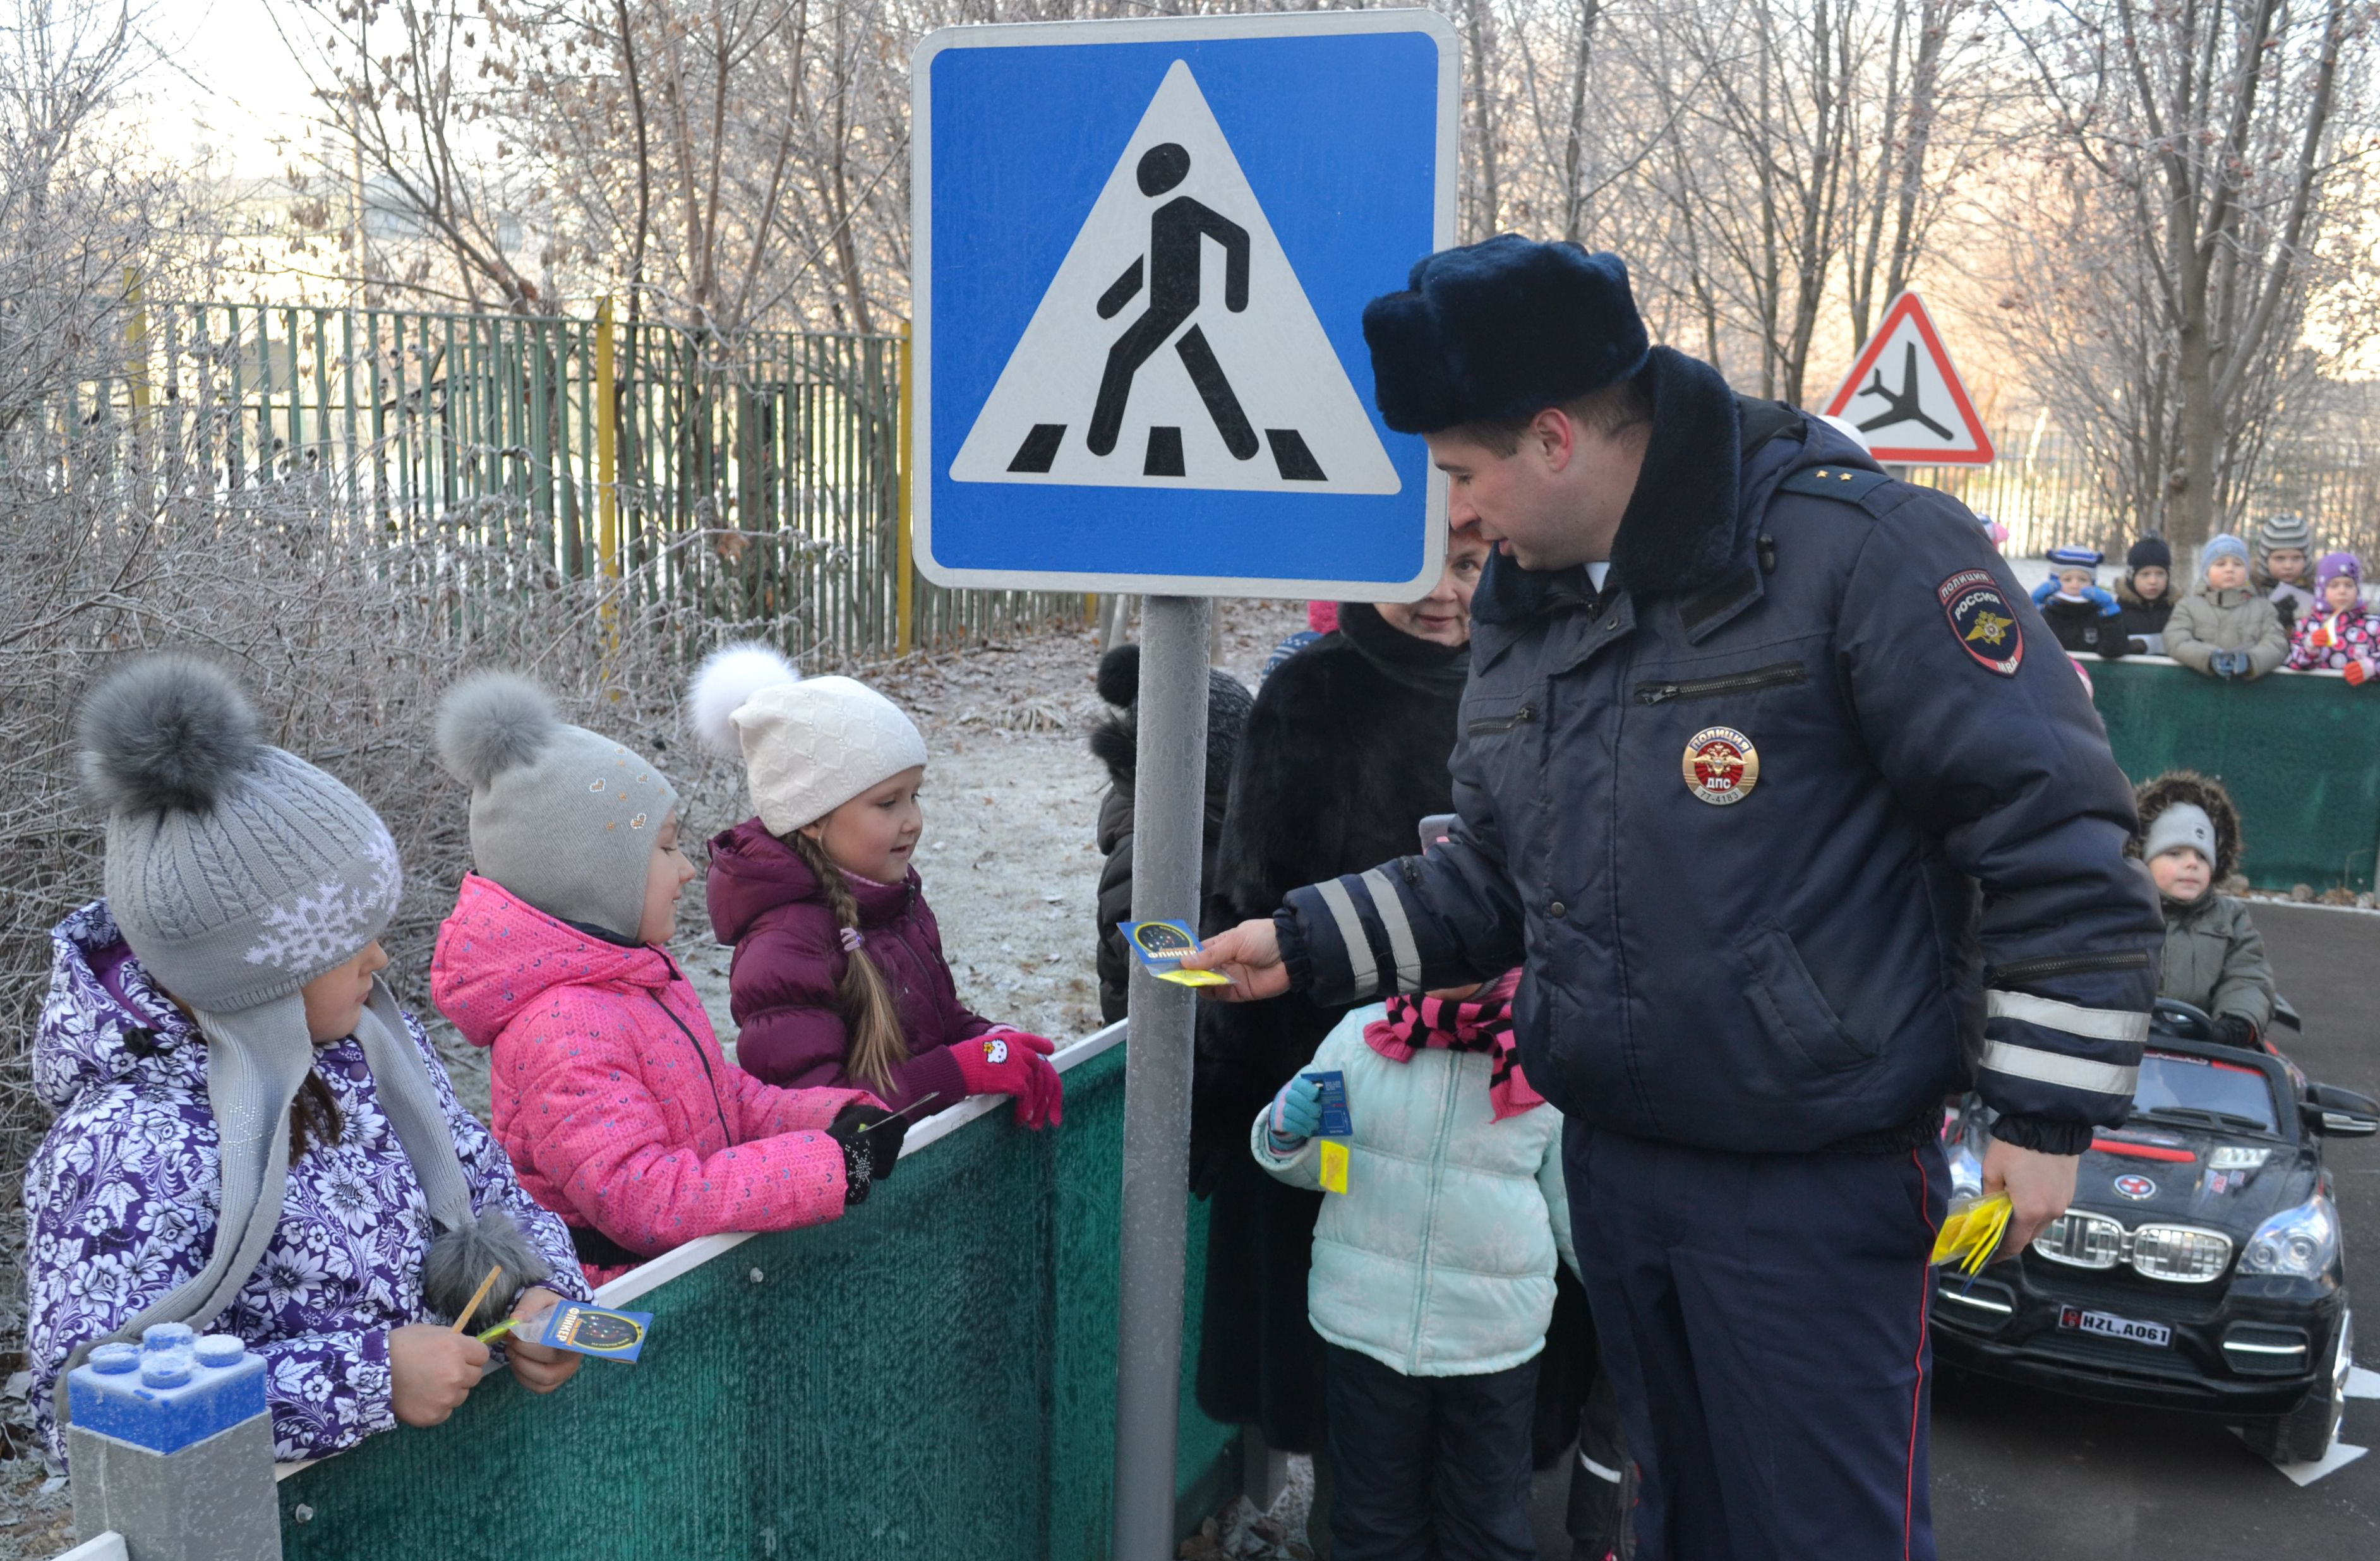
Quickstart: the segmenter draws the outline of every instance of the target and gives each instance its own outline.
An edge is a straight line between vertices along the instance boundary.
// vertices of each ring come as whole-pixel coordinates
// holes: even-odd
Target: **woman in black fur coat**
[[[1469,599],[1488,550],[1475,538],[1459,533],[1450,540],[1448,570],[1432,595],[1417,604],[1341,606],[1339,629],[1293,654],[1261,686],[1242,735],[1218,857],[1208,889],[1202,933],[1272,914],[1289,889],[1416,853],[1419,820],[1451,809],[1451,756],[1456,741],[1458,704],[1468,672]],[[1276,1450],[1318,1451],[1325,1438],[1322,1347],[1307,1323],[1306,1290],[1312,1235],[1322,1194],[1291,1188],[1262,1174],[1247,1149],[1251,1121],[1345,1012],[1293,993],[1260,1002],[1201,1008],[1193,1108],[1193,1190],[1212,1200],[1196,1390],[1204,1412],[1225,1423],[1255,1423]]]

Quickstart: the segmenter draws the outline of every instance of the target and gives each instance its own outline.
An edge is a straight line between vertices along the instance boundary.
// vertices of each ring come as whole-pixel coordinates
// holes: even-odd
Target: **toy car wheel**
[[[2277,1463],[2317,1462],[2331,1450],[2343,1420],[2348,1385],[2353,1363],[2351,1314],[2343,1310],[2335,1340],[2333,1368],[2299,1408],[2289,1415],[2252,1421],[2242,1427],[2243,1439],[2252,1449]]]

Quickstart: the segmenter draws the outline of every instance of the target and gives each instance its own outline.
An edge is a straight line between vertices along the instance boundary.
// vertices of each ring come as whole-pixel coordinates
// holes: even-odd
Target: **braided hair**
[[[894,997],[884,976],[867,951],[847,939],[844,969],[837,992],[837,1005],[850,1038],[848,1073],[881,1095],[895,1088],[895,1070],[910,1057]],[[816,839],[797,829],[783,838],[819,879],[839,927],[856,934],[859,925],[859,909],[844,875]]]

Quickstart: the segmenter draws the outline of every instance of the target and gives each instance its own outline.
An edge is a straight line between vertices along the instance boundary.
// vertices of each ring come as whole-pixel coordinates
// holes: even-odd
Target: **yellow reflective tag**
[[[1346,1195],[1349,1190],[1348,1175],[1350,1156],[1347,1145],[1332,1140],[1318,1140],[1320,1185],[1327,1192]]]
[[[1956,1200],[1949,1205],[1929,1260],[1937,1266],[1956,1262],[1962,1272],[1973,1276],[1993,1257],[2012,1214],[2012,1204],[2005,1193],[1990,1197]]]

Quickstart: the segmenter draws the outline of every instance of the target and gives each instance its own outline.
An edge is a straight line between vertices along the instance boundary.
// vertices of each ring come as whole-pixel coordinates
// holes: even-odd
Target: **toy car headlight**
[[[2338,1259],[2339,1248],[2337,1216],[2329,1199],[2318,1194],[2309,1202],[2271,1216],[2260,1226],[2247,1245],[2240,1261],[2240,1273],[2286,1276],[2313,1279],[2321,1277]]]

